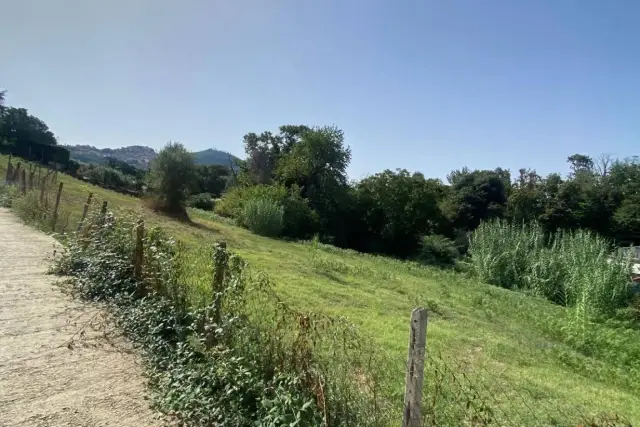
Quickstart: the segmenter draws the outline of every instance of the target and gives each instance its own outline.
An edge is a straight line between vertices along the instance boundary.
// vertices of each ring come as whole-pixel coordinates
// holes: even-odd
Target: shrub
[[[453,266],[458,256],[458,252],[456,248],[455,242],[441,235],[431,235],[427,236],[423,236],[421,240],[419,252],[417,257],[420,262],[427,264],[445,266]]]
[[[319,221],[317,213],[311,209],[306,199],[300,197],[296,188],[289,190],[283,186],[263,185],[257,185],[246,187],[235,187],[225,194],[215,205],[215,213],[221,216],[235,219],[244,226],[249,227],[244,219],[246,212],[245,208],[247,203],[252,203],[256,200],[268,200],[282,207],[283,211],[282,219],[283,223],[280,235],[295,238],[308,238],[315,234],[318,230]]]
[[[244,207],[241,219],[242,224],[254,233],[265,236],[272,237],[277,237],[281,235],[284,223],[283,220],[284,210],[283,206],[278,204],[276,201],[264,198],[256,198],[248,200],[244,203]]]
[[[187,203],[189,207],[205,210],[214,210],[214,201],[209,193],[201,193],[194,195],[190,196]]]

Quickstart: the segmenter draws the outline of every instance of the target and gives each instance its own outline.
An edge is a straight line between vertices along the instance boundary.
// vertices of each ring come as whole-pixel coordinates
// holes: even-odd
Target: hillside
[[[125,162],[133,166],[143,169],[147,169],[150,161],[154,159],[157,155],[156,151],[149,147],[136,145],[113,149],[109,148],[101,149],[88,145],[65,146],[70,151],[71,159],[85,163],[101,164],[105,162],[105,158],[112,157]],[[235,163],[238,158],[226,152],[214,149],[209,149],[193,153],[197,164],[207,165],[219,165],[228,166],[231,161]]]
[[[266,274],[275,284],[279,297],[299,310],[346,317],[375,341],[377,351],[389,357],[386,365],[374,367],[393,380],[391,386],[401,403],[405,368],[409,313],[413,307],[423,306],[429,309],[427,382],[424,398],[438,397],[438,406],[455,408],[455,402],[465,407],[465,393],[478,393],[497,417],[508,417],[513,423],[504,425],[577,426],[579,417],[601,413],[617,413],[628,417],[634,426],[640,423],[640,407],[637,402],[640,391],[636,368],[640,331],[625,328],[613,322],[589,324],[588,336],[574,335],[565,329],[568,310],[542,299],[488,285],[467,274],[427,267],[383,257],[367,255],[326,245],[314,245],[260,237],[204,211],[190,210],[191,223],[181,223],[153,213],[138,199],[101,189],[62,175],[59,180],[64,183],[61,218],[70,218],[70,224],[76,224],[89,191],[94,192],[94,205],[99,206],[101,200],[108,200],[110,209],[135,211],[142,215],[150,227],[159,226],[183,243],[189,263],[182,281],[193,289],[192,298],[197,301],[200,295],[210,293],[211,245],[217,241],[224,241],[248,262],[251,274]],[[461,381],[460,389],[453,395],[438,395],[437,390],[442,384]],[[6,169],[6,157],[0,161],[0,175]]]

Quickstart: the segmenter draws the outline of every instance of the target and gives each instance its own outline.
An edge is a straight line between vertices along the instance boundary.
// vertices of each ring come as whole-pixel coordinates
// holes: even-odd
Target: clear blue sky
[[[640,153],[640,0],[418,0],[414,1],[286,0],[147,0],[57,0],[0,1],[0,85],[8,90],[8,104],[25,107],[48,123],[62,143],[114,147],[137,144],[160,148],[167,140],[178,140],[194,151],[212,147],[243,155],[242,136],[249,131],[275,130],[280,124],[337,125],[344,130],[354,155],[349,173],[353,179],[388,168],[402,167],[442,178],[453,168],[535,167],[540,173],[566,170],[565,157],[576,152],[594,155],[609,153],[623,157]]]

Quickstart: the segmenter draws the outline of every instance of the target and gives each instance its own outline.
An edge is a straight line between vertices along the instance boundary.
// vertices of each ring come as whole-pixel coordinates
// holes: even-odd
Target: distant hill
[[[107,157],[112,157],[125,162],[140,169],[147,169],[150,161],[157,157],[157,152],[152,148],[145,146],[131,146],[113,149],[107,148],[101,149],[88,145],[65,146],[69,150],[71,159],[81,162],[88,163],[101,164],[105,163]],[[226,152],[213,149],[206,150],[193,153],[197,164],[209,165],[220,165],[229,166],[231,158],[235,165],[236,157]]]
[[[219,165],[230,166],[231,164],[236,165],[236,160],[240,160],[236,156],[230,155],[232,154],[226,152],[213,149],[209,149],[193,153],[196,161],[196,163],[206,165]]]

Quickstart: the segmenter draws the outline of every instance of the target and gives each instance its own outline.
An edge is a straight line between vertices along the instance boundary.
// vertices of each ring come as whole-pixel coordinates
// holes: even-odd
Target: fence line
[[[487,371],[473,378],[465,373],[470,369],[486,370],[481,367],[461,366],[457,361],[446,358],[433,351],[427,352],[427,331],[428,317],[426,308],[416,308],[411,313],[409,328],[408,351],[406,363],[403,368],[405,380],[404,404],[402,414],[402,426],[406,427],[467,425],[480,426],[494,425],[507,426],[587,426],[631,426],[631,424],[599,424],[584,421],[586,417],[581,409],[577,407],[575,413],[568,413],[566,408],[553,407],[552,401],[526,395],[531,391],[524,390],[521,394],[522,387],[508,382],[504,384],[493,383],[489,385],[484,381],[485,373],[490,378],[494,373]],[[14,167],[10,160],[4,182],[18,187],[23,195],[26,187],[34,191],[38,185],[40,192],[39,199],[41,204],[48,201],[47,184],[53,184],[58,177],[52,169],[43,175],[38,167],[38,179],[34,181],[36,168],[29,168],[29,180],[25,181],[26,169],[20,162]],[[132,260],[134,276],[139,280],[144,276],[144,252],[145,224],[143,219],[139,217],[135,231],[135,252]],[[94,194],[89,192],[75,232],[89,233],[94,223],[85,224],[94,200]],[[59,181],[50,226],[54,232],[58,221],[58,211],[62,201],[64,183]],[[223,268],[214,268],[212,288],[215,293],[223,279]],[[106,199],[100,206],[97,222],[104,225],[108,205]],[[219,256],[226,256],[226,244],[220,243],[213,249],[221,252]],[[215,319],[219,314],[215,308],[211,314]],[[139,288],[139,292],[147,292],[151,289]],[[144,286],[144,279],[139,281],[139,286]],[[429,369],[425,379],[425,364]],[[452,413],[434,412],[443,410]],[[441,387],[450,387],[446,391]],[[511,405],[504,406],[505,401]]]

